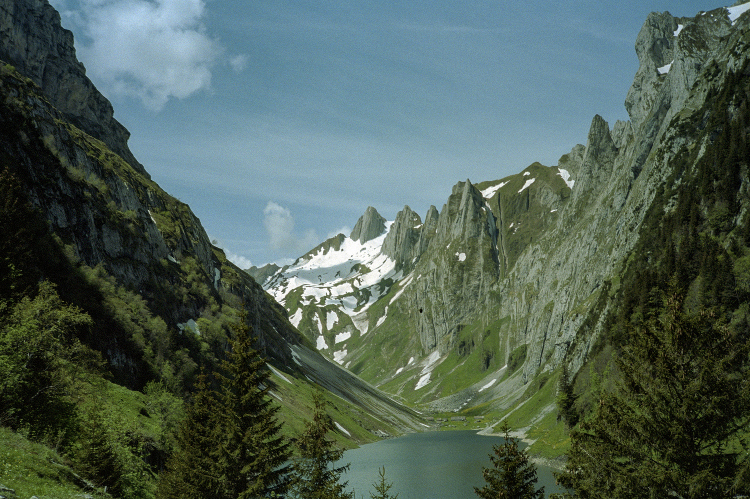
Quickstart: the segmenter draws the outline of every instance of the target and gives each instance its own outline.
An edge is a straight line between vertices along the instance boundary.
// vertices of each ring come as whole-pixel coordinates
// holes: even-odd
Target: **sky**
[[[606,0],[501,2],[464,0],[460,1],[242,0],[49,0],[61,14],[63,26],[74,32],[76,51],[94,85],[113,103],[116,118],[131,132],[130,149],[165,191],[189,205],[213,240],[241,267],[288,263],[340,231],[347,235],[369,205],[390,221],[407,205],[424,217],[431,204],[440,210],[457,182],[495,180],[519,172],[535,161],[552,166],[578,143],[585,143],[592,118],[598,113],[613,126],[616,120],[628,120],[623,101],[639,66],[633,45],[649,12],[656,11],[687,17],[733,3],[711,0]]]

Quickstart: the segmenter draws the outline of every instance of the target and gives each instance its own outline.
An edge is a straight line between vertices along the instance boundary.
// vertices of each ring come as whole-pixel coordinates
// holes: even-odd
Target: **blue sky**
[[[339,231],[347,233],[370,204],[391,221],[405,204],[424,216],[432,203],[441,209],[457,180],[491,181],[518,172],[535,161],[552,166],[577,143],[584,143],[593,116],[600,113],[610,124],[627,118],[623,102],[638,66],[634,48],[636,36],[650,11],[665,11],[685,17],[732,3],[709,0],[483,2],[479,1],[315,1],[255,0],[234,2],[211,0],[49,0],[62,14],[63,25],[75,33],[77,54],[95,85],[113,102],[115,117],[131,131],[130,149],[162,188],[192,207],[211,237],[241,266],[290,261]]]

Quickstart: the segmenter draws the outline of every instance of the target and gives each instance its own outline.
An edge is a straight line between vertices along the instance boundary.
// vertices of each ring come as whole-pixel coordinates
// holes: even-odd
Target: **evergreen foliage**
[[[394,484],[386,482],[385,475],[385,466],[379,469],[379,482],[373,484],[376,494],[370,493],[371,499],[397,499],[399,494],[393,495],[390,494],[389,491]]]
[[[750,344],[747,330],[737,332],[718,319],[713,310],[687,311],[683,296],[674,289],[663,297],[659,309],[629,335],[630,340],[616,360],[622,377],[615,392],[603,392],[593,417],[581,423],[580,427],[571,433],[572,445],[565,473],[559,476],[560,483],[575,490],[581,498],[669,497],[698,498],[727,497],[750,493],[750,485],[742,478],[749,468],[748,442],[743,440],[750,421]]]
[[[156,497],[164,499],[206,499],[218,496],[218,478],[213,456],[216,439],[217,406],[215,394],[209,387],[207,374],[201,372],[196,385],[196,390],[186,411],[186,415],[176,435],[176,444],[178,449],[171,457],[164,472],[160,475]]]
[[[567,365],[564,361],[562,365],[562,370],[559,382],[557,404],[559,409],[560,415],[565,421],[568,428],[574,427],[578,421],[578,415],[574,406],[576,398],[574,392],[574,388],[568,370]]]
[[[487,484],[480,488],[474,487],[475,494],[484,499],[512,498],[517,499],[544,499],[544,487],[536,489],[537,476],[536,467],[530,460],[526,452],[519,448],[517,440],[510,436],[510,429],[506,420],[501,429],[504,435],[504,444],[492,446],[494,454],[489,454],[492,468],[482,468],[483,476]]]
[[[354,494],[346,491],[347,482],[340,482],[340,476],[348,470],[349,465],[336,467],[335,463],[340,460],[343,455],[343,450],[334,447],[334,442],[326,438],[327,433],[334,430],[334,424],[332,419],[326,412],[325,408],[326,404],[321,392],[316,392],[313,399],[314,405],[313,419],[308,423],[304,432],[295,442],[300,456],[295,459],[293,467],[295,476],[292,486],[292,497],[300,499],[353,499]]]
[[[272,403],[267,393],[271,385],[265,361],[252,346],[252,341],[244,314],[235,329],[228,360],[224,364],[226,375],[217,375],[220,392],[216,393],[210,387],[205,373],[198,378],[197,390],[177,437],[179,451],[174,454],[160,480],[158,498],[219,498],[234,499],[283,496],[289,487],[290,477],[290,465],[286,464],[290,456],[289,444],[280,433],[281,425],[274,416],[280,409]]]
[[[147,443],[140,432],[128,421],[118,414],[113,414],[100,410],[93,409],[80,414],[78,427],[79,435],[70,454],[76,464],[76,468],[98,486],[104,488],[108,493],[117,498],[150,499],[153,495],[154,482],[152,473],[145,461]]]
[[[219,399],[221,433],[217,453],[218,478],[222,497],[237,499],[283,495],[288,489],[290,467],[286,464],[290,456],[290,445],[281,434],[281,425],[276,418],[279,407],[273,404],[268,395],[271,384],[266,362],[252,346],[252,340],[246,320],[246,314],[242,314],[239,324],[234,327],[235,337],[231,342],[230,359],[223,364],[228,376],[218,376],[223,389]]]

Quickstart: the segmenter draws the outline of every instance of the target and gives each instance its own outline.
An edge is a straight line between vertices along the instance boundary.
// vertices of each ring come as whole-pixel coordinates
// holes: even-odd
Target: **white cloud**
[[[268,234],[270,247],[274,250],[281,250],[286,254],[291,254],[295,256],[299,256],[319,244],[320,240],[313,229],[306,231],[302,237],[298,236],[295,232],[295,222],[290,210],[276,203],[269,201],[264,210],[264,225]]]
[[[329,238],[336,236],[339,234],[345,234],[343,235],[348,236],[351,234],[352,230],[349,226],[344,226],[336,230],[329,232],[327,236]]]
[[[211,81],[211,69],[223,51],[218,42],[207,34],[201,21],[205,13],[205,3],[201,0],[81,0],[66,3],[65,18],[76,24],[83,37],[76,38],[76,49],[90,76],[104,92],[138,98],[148,107],[159,111],[170,98],[185,98],[198,91],[209,89]]]
[[[234,253],[230,251],[225,249],[225,254],[228,260],[229,260],[240,268],[245,270],[253,266],[252,265],[251,260],[243,256]]]
[[[243,72],[247,66],[248,60],[248,56],[243,54],[242,54],[231,57],[229,60],[229,63],[233,70],[237,73]]]

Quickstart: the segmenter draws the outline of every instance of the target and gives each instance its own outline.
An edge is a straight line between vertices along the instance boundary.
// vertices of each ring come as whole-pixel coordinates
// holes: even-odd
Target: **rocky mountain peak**
[[[358,241],[362,244],[375,238],[383,234],[385,227],[386,220],[380,215],[374,207],[370,206],[358,220],[350,236],[351,239]]]
[[[385,238],[382,249],[382,253],[392,258],[402,267],[410,265],[419,254],[419,242],[421,233],[422,223],[421,217],[408,206],[405,206],[403,210],[398,213],[394,222]]]
[[[587,155],[599,158],[599,157],[617,154],[617,148],[611,135],[608,123],[598,114],[593,117],[588,135],[587,144]]]
[[[59,13],[45,0],[14,0],[10,2],[0,2],[0,59],[14,66],[20,73],[29,78],[40,87],[52,105],[63,114],[66,119],[80,129],[103,142],[141,174],[148,177],[147,173],[131,152],[127,144],[130,134],[114,117],[113,106],[95,87],[86,75],[85,67],[77,60],[72,33],[62,27]]]
[[[481,210],[485,203],[480,191],[468,179],[464,182],[459,182],[453,187],[451,196],[441,211],[436,229],[439,241],[447,241],[458,238],[466,239],[478,236],[483,229],[483,222],[480,215]]]
[[[610,178],[614,167],[614,162],[618,151],[613,139],[607,122],[597,114],[592,121],[583,158],[578,176],[580,180],[573,191],[574,199],[584,199],[589,192],[597,189]]]

